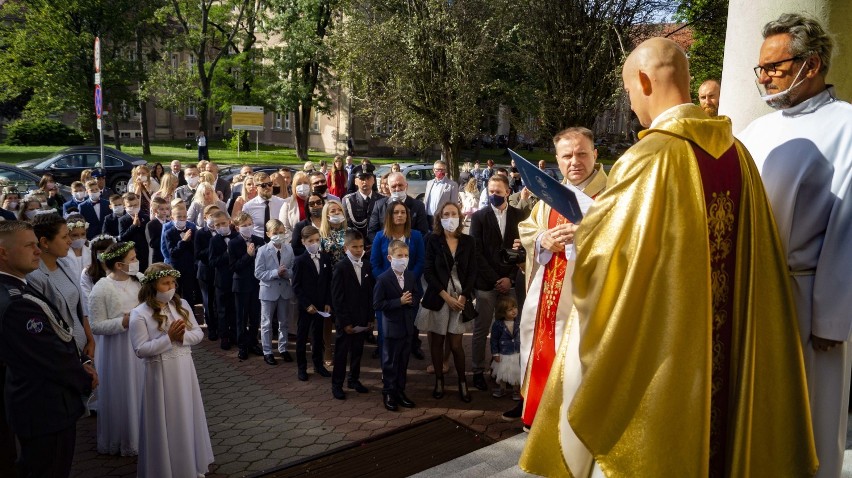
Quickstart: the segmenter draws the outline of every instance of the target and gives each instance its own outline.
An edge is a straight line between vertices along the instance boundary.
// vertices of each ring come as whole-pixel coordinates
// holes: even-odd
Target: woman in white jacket
[[[98,392],[97,449],[100,454],[131,456],[138,454],[139,420],[144,372],[144,365],[134,352],[128,334],[130,313],[139,303],[138,294],[141,287],[136,276],[139,266],[133,242],[119,242],[108,247],[101,255],[101,260],[110,273],[95,284],[89,297],[89,317],[93,333],[101,337],[98,352],[101,357],[98,370],[101,383]]]

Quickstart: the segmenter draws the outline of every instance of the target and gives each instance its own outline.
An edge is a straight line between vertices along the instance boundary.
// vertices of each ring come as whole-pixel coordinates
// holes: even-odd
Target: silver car
[[[408,184],[408,195],[422,201],[425,195],[428,180],[434,179],[433,163],[398,163],[402,173],[405,177]],[[378,179],[391,171],[391,165],[385,164],[376,169],[375,175]]]

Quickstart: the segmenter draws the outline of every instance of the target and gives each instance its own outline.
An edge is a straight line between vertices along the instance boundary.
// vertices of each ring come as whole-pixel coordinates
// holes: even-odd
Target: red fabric
[[[730,390],[733,302],[739,210],[742,179],[737,150],[734,145],[719,158],[715,159],[693,144],[693,148],[701,174],[707,213],[711,268],[711,278],[713,301],[713,327],[711,409],[710,460],[709,477],[726,477],[726,452],[728,445],[728,418]]]
[[[332,172],[327,173],[326,178],[327,178],[328,192],[331,194],[340,198],[344,197],[347,191],[346,186],[347,179],[345,171],[341,170],[334,174],[334,185],[332,179]]]
[[[295,195],[298,207],[299,213],[299,219],[300,221],[304,220],[307,216],[306,215],[305,206],[305,202],[302,198],[297,195]]]

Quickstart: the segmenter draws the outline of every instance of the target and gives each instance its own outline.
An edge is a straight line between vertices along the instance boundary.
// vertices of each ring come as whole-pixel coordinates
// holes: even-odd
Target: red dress
[[[347,181],[347,176],[345,171],[341,170],[336,173],[331,172],[327,173],[327,178],[328,192],[333,195],[342,198],[346,195],[347,191],[346,185]]]

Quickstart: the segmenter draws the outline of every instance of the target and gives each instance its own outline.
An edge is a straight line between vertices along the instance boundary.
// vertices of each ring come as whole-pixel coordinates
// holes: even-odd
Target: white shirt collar
[[[490,206],[494,212],[498,217],[505,215],[505,214],[508,209],[508,207],[502,210],[492,205],[490,205]]]

